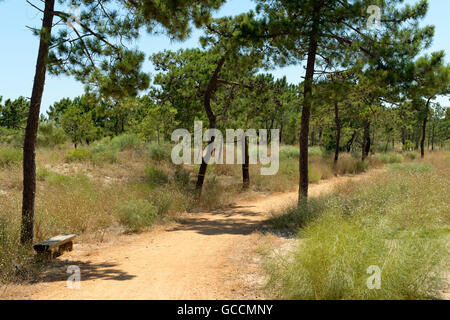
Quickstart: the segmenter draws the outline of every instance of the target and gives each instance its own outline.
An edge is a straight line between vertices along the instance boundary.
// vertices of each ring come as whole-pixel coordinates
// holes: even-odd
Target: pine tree
[[[55,10],[55,0],[44,0],[44,9],[28,0],[28,3],[43,14],[42,26],[34,30],[40,41],[29,111],[25,133],[23,171],[24,179],[22,215],[21,243],[29,245],[33,242],[34,211],[36,183],[35,149],[41,103],[47,69],[54,74],[66,73],[85,83],[96,86],[101,94],[112,95],[122,94],[131,95],[136,93],[148,83],[148,76],[141,73],[139,68],[144,56],[135,50],[125,49],[122,43],[136,38],[142,25],[146,24],[149,30],[156,25],[162,25],[169,33],[177,37],[187,36],[189,30],[188,26],[190,20],[200,23],[209,17],[209,8],[217,9],[224,1],[147,1],[97,0],[74,0],[60,1],[62,5],[68,4],[78,6],[80,10],[80,16],[75,16],[70,12]],[[120,10],[125,10],[131,14],[120,14]],[[120,80],[116,84],[111,80]]]
[[[306,201],[308,193],[308,153],[309,127],[314,79],[318,66],[326,67],[331,63],[338,64],[343,67],[357,63],[358,58],[364,55],[368,60],[368,65],[381,69],[388,69],[393,65],[400,65],[403,59],[416,55],[424,45],[429,44],[429,40],[433,33],[433,27],[419,28],[417,24],[418,19],[423,18],[427,9],[427,1],[421,1],[415,6],[400,6],[403,1],[399,0],[374,1],[360,0],[349,1],[333,0],[315,0],[293,1],[283,0],[271,1],[259,0],[257,10],[263,16],[260,21],[268,38],[267,45],[273,49],[273,60],[279,64],[288,64],[297,63],[306,58],[306,72],[305,72],[300,135],[300,151],[299,168],[300,172],[299,187],[299,202]],[[384,10],[381,21],[382,29],[375,33],[366,27],[369,16],[366,13],[369,5],[377,5]]]

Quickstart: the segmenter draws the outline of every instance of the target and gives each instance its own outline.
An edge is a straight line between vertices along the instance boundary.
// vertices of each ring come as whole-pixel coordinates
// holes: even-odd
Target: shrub
[[[407,152],[405,155],[408,159],[413,160],[414,160],[418,157],[418,153],[414,152]]]
[[[0,148],[0,167],[10,166],[13,165],[17,164],[21,162],[23,158],[23,151],[20,149],[11,148],[7,147],[9,148]]]
[[[158,215],[157,212],[157,208],[149,202],[145,200],[131,200],[120,206],[119,211],[119,217],[121,224],[125,226],[128,231],[137,232],[142,230],[147,227],[151,226],[155,221]]]
[[[53,147],[64,144],[67,140],[67,136],[62,128],[58,127],[52,122],[41,122],[39,125],[39,129],[37,139],[37,147]]]
[[[110,143],[110,149],[118,150],[119,151],[123,151],[127,149],[137,148],[140,144],[141,142],[139,137],[135,135],[131,134],[125,134],[123,135],[117,136],[112,139]]]
[[[321,148],[319,147],[310,147],[309,146],[308,151],[309,156],[314,156],[321,157],[323,156],[323,152]]]
[[[171,148],[170,144],[164,143],[161,144],[157,142],[152,142],[147,145],[147,149],[148,155],[152,160],[160,161],[165,160],[169,160],[171,156]]]
[[[106,138],[93,144],[91,148],[92,157],[91,158],[94,163],[100,164],[104,162],[111,163],[117,162],[117,155],[120,151],[124,151],[124,150],[138,147],[140,144],[140,140],[138,136],[130,134],[124,134],[126,135],[117,136],[112,139]]]
[[[350,154],[346,153],[339,155],[339,159],[337,164],[335,167],[336,174],[342,175],[343,174],[355,174],[363,172],[368,169],[369,165],[369,163],[368,162],[359,160],[354,157]]]
[[[68,162],[80,162],[87,161],[91,159],[91,154],[89,151],[81,149],[76,149],[67,151],[65,157],[65,161]]]
[[[405,151],[408,151],[414,149],[415,145],[415,143],[409,140],[406,140],[403,146],[402,145],[402,149]]]
[[[99,153],[93,153],[91,158],[93,162],[97,164],[108,163],[116,163],[117,161],[117,152],[113,150],[107,150],[107,151]]]
[[[353,173],[360,173],[364,172],[368,169],[369,165],[370,164],[366,161],[364,161],[360,160],[356,162],[355,172]]]
[[[184,187],[190,184],[190,174],[188,171],[181,167],[177,167],[174,176],[175,183]]]
[[[160,170],[154,166],[150,166],[145,169],[146,179],[148,184],[153,187],[160,185],[166,184],[169,181],[168,176],[166,173]]]
[[[96,163],[100,164],[104,162],[113,163],[117,162],[117,156],[118,150],[112,146],[111,142],[110,142],[109,138],[106,138],[93,144],[91,148],[91,158],[94,163]]]
[[[5,143],[13,147],[15,147],[19,148],[23,146],[24,142],[24,130],[14,129],[10,129],[3,127],[0,126],[0,144]]]

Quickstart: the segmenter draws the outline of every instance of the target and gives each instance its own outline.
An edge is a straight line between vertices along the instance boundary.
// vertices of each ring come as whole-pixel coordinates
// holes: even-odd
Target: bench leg
[[[37,255],[38,262],[39,261],[51,261],[53,258],[53,252],[51,251],[45,251],[43,252],[39,252]]]

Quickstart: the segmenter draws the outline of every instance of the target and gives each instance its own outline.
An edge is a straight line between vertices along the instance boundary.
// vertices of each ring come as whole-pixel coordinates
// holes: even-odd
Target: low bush
[[[139,199],[129,201],[120,206],[119,211],[119,217],[121,224],[125,226],[127,230],[133,232],[137,232],[141,231],[145,228],[153,225],[158,216],[158,212],[156,207],[146,200]]]
[[[308,151],[309,156],[312,156],[323,157],[324,153],[322,149],[319,147],[310,147],[309,146]]]
[[[190,173],[182,167],[177,167],[177,168],[174,174],[174,180],[176,184],[181,186],[184,187],[188,186],[190,182]]]
[[[170,160],[171,156],[171,145],[166,143],[150,142],[152,143],[147,144],[147,152],[150,159],[157,161]]]
[[[338,161],[338,162],[334,168],[336,174],[340,175],[347,174],[355,174],[363,172],[368,168],[368,163],[360,160],[347,153],[343,153],[345,154],[340,154]]]
[[[418,153],[416,152],[406,152],[405,155],[408,159],[413,160],[414,160],[418,157]]]
[[[91,158],[93,162],[97,164],[101,164],[105,162],[108,163],[113,163],[117,162],[117,159],[118,149],[113,147],[109,138],[106,138],[93,144],[90,151],[91,151]]]
[[[136,135],[130,134],[126,134],[118,136],[117,136],[112,139],[110,143],[110,149],[113,149],[119,151],[123,151],[127,149],[131,149],[136,148],[140,146],[141,142],[140,138]]]
[[[81,149],[74,149],[66,152],[65,159],[66,162],[82,162],[87,161],[91,159],[91,154],[89,151]]]
[[[114,139],[105,138],[93,144],[91,148],[91,158],[93,162],[97,164],[108,163],[113,163],[117,162],[118,157],[118,153],[127,149],[131,149],[139,147],[141,142],[138,136],[130,134],[127,134],[119,136],[112,138]]]
[[[64,144],[67,140],[67,136],[62,128],[58,127],[52,122],[40,122],[37,139],[37,147],[47,147],[52,148],[56,146]]]
[[[361,173],[366,171],[369,167],[369,163],[366,161],[358,160],[356,163],[356,165],[354,173]]]
[[[150,186],[155,187],[161,185],[167,184],[169,180],[168,175],[164,172],[154,166],[150,166],[145,169],[146,179],[147,182]]]
[[[23,159],[23,150],[19,149],[7,147],[5,148],[0,148],[0,167],[4,167],[19,164]]]
[[[6,144],[12,147],[18,148],[23,147],[24,139],[24,130],[20,129],[9,129],[5,127],[0,127],[0,144]]]

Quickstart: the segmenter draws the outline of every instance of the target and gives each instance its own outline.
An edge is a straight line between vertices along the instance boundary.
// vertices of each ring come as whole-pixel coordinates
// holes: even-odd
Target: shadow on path
[[[179,225],[167,230],[168,232],[181,231],[194,231],[200,234],[207,235],[219,235],[223,234],[242,235],[248,235],[252,233],[263,225],[265,219],[256,219],[254,218],[262,217],[260,213],[249,210],[253,206],[240,206],[232,205],[211,211],[211,215],[207,217],[200,216],[196,217],[195,214],[189,217],[178,219]],[[213,219],[210,218],[212,214]]]
[[[67,273],[68,267],[71,266],[76,266],[80,268],[81,281],[88,280],[106,280],[123,281],[130,280],[136,277],[135,275],[131,275],[119,269],[117,264],[111,263],[93,263],[89,261],[59,261],[57,260],[49,264],[48,269],[37,279],[32,282],[34,283],[66,281],[70,277],[72,273]]]

